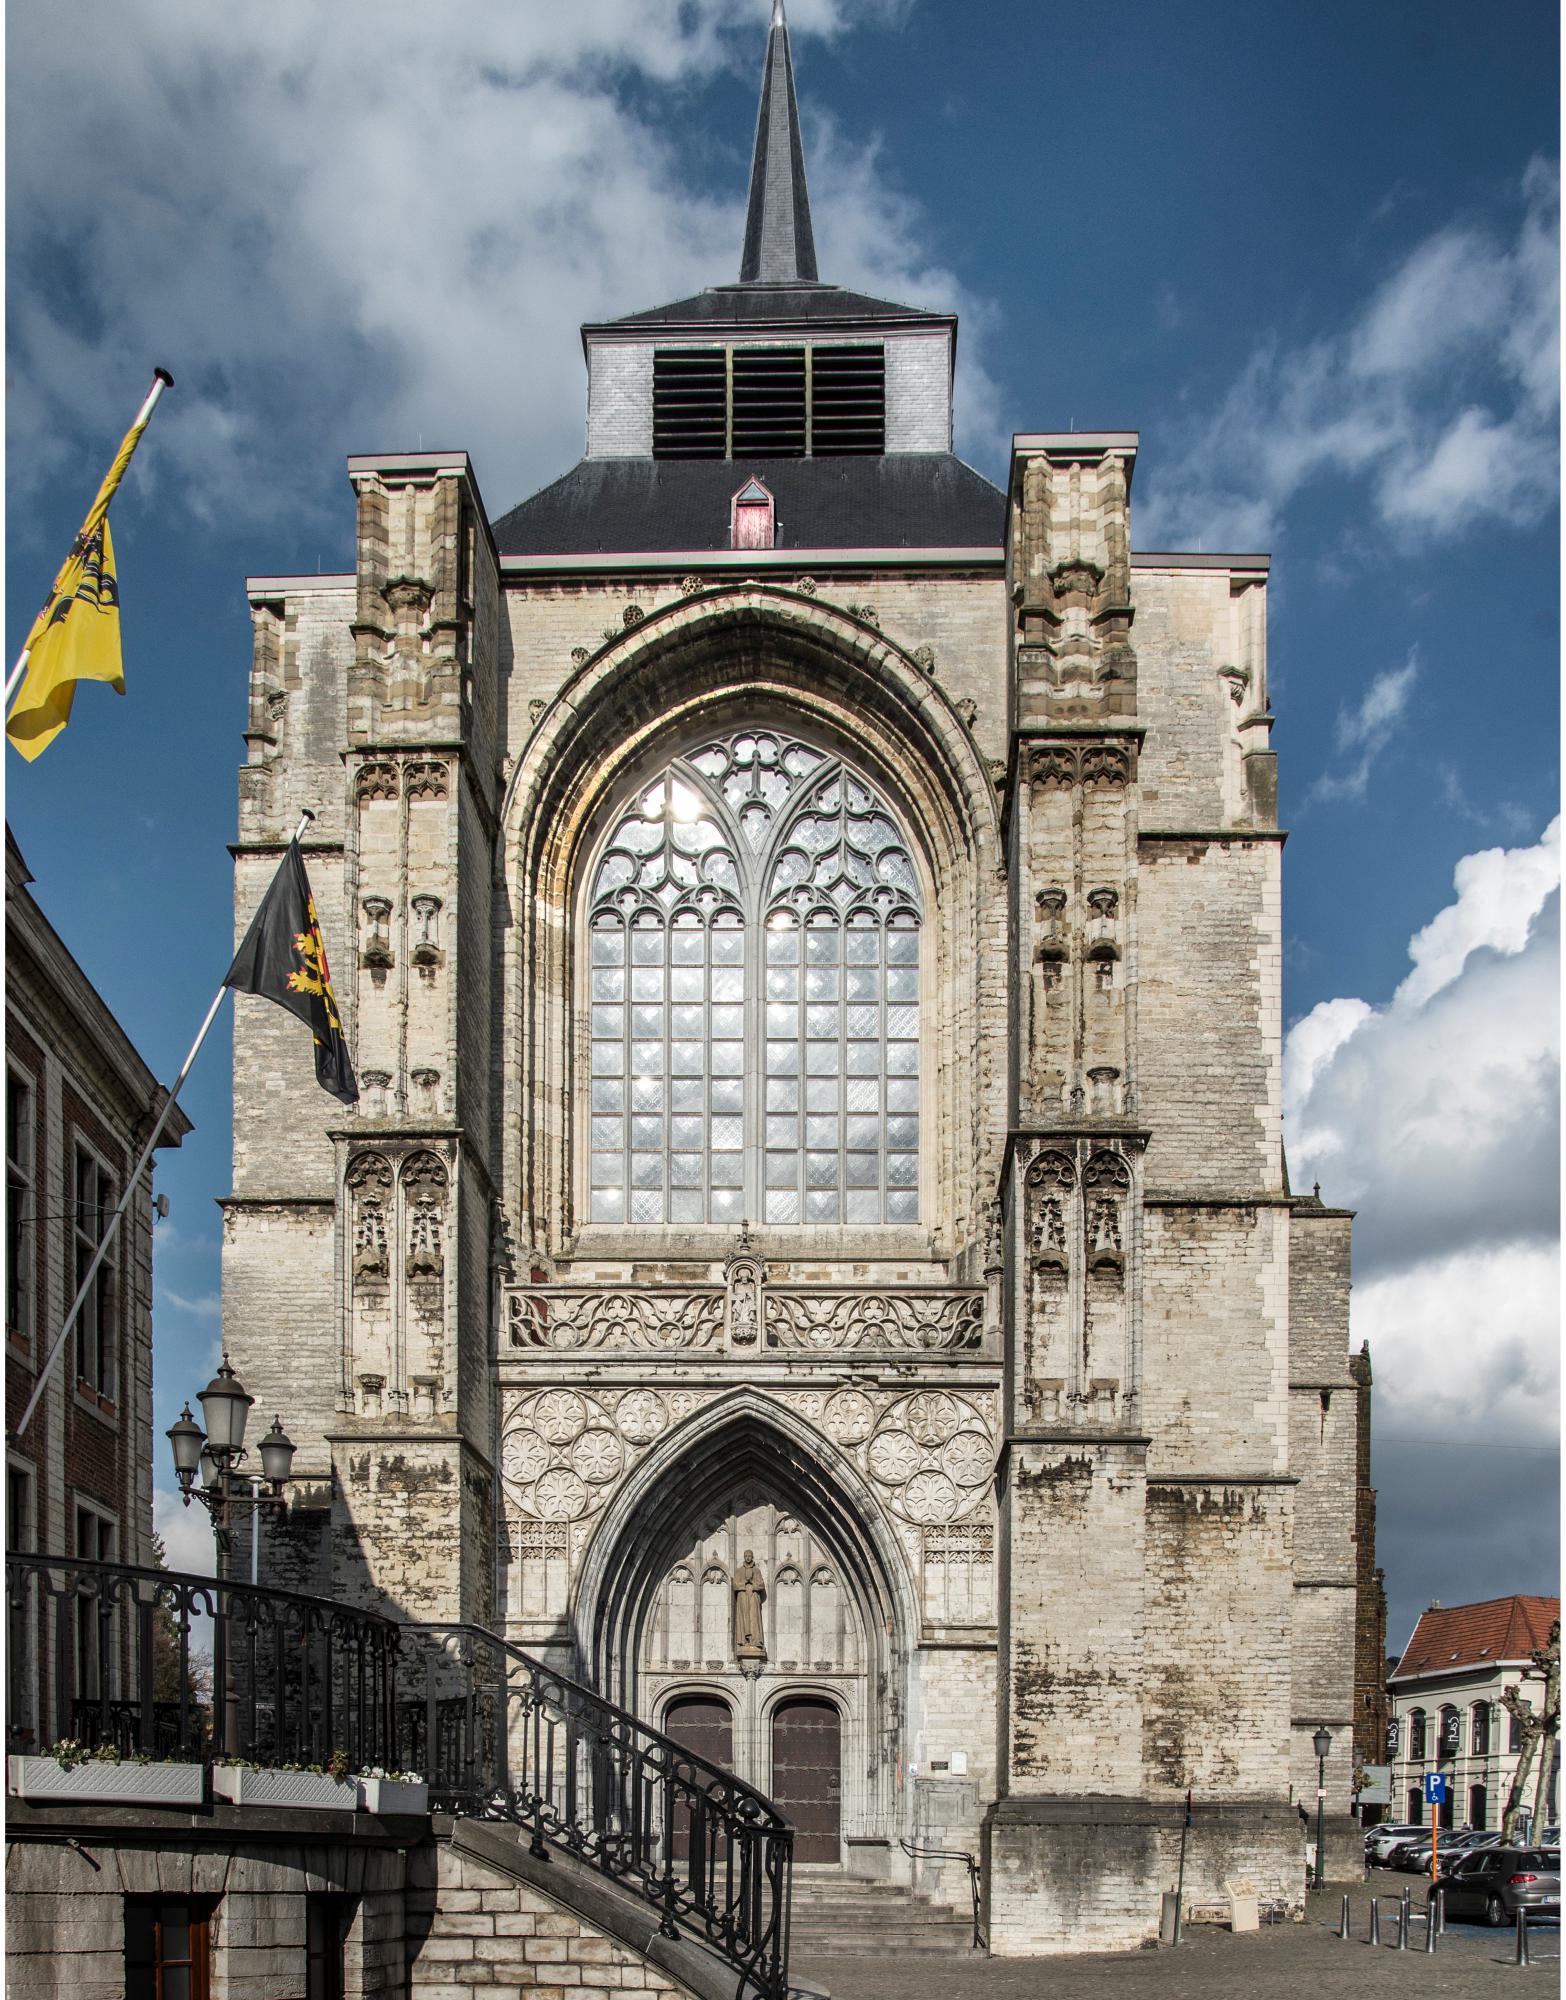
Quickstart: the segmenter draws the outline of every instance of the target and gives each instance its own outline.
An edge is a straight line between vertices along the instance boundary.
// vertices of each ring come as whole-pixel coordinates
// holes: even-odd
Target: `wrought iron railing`
[[[352,1769],[391,1762],[395,1743],[396,1669],[401,1627],[375,1614],[291,1592],[146,1568],[35,1555],[7,1555],[8,1652],[6,1738],[9,1748],[42,1750],[64,1739],[177,1761],[241,1757],[263,1764],[324,1764],[339,1752]]]
[[[786,2000],[793,1830],[763,1794],[596,1694],[477,1626],[412,1625],[297,1593],[131,1566],[14,1553],[7,1556],[7,1747],[37,1753],[64,1739],[175,1761],[326,1764],[339,1752],[352,1769],[382,1765],[425,1773],[435,1809],[516,1825],[539,1861],[564,1852],[619,1882],[656,1911],[663,1936],[689,1936],[718,1954],[737,1973],[739,1999]]]
[[[554,1846],[623,1884],[658,1910],[663,1936],[691,1935],[717,1952],[740,1974],[740,1988],[774,2000],[786,1997],[793,1831],[770,1801],[744,1782],[592,1691],[478,1627],[422,1625],[405,1630],[400,1713],[410,1745],[436,1746],[425,1762],[436,1807],[511,1822],[528,1832],[531,1855],[545,1861]],[[409,1699],[418,1674],[425,1685],[421,1716]]]
[[[920,1845],[901,1839],[899,1845],[911,1858],[962,1862],[967,1869],[972,1907],[973,1949],[985,1949],[985,1940],[982,1925],[981,1876],[980,1864],[972,1852]]]

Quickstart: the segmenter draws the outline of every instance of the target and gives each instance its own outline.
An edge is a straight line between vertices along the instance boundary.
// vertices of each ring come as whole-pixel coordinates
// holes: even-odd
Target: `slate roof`
[[[740,274],[741,282],[815,280],[818,276],[788,35],[783,0],[774,0],[758,117],[746,227]]]
[[[760,478],[776,497],[777,548],[968,548],[994,556],[1001,551],[1006,501],[1002,492],[951,453],[810,459],[683,460],[588,459],[492,524],[497,548],[501,555],[568,555],[596,553],[703,552],[729,548],[731,498],[750,476]]]
[[[952,316],[875,298],[829,284],[791,283],[754,283],[711,287],[692,297],[585,327],[584,332],[684,325],[744,327],[755,323],[796,322],[802,325],[836,322],[948,323]]]
[[[1431,1609],[1422,1614],[1392,1679],[1406,1679],[1486,1666],[1502,1660],[1519,1661],[1546,1645],[1550,1625],[1560,1618],[1560,1598],[1518,1595],[1473,1604]]]

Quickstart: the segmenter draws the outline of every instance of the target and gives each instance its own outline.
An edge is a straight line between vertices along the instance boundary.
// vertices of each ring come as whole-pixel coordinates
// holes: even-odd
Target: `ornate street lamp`
[[[1333,1741],[1330,1732],[1322,1725],[1315,1732],[1311,1741],[1318,1761],[1316,1856],[1315,1861],[1315,1885],[1319,1890],[1324,1884],[1325,1845],[1324,1838],[1325,1765]]]
[[[225,1355],[216,1375],[198,1397],[206,1423],[205,1433],[192,1415],[188,1400],[168,1433],[176,1475],[185,1505],[197,1500],[209,1512],[220,1551],[226,1557],[231,1553],[234,1516],[240,1510],[286,1505],[284,1489],[289,1479],[295,1448],[277,1416],[259,1446],[260,1476],[237,1471],[248,1456],[243,1443],[248,1414],[254,1400],[244,1389]],[[252,1581],[256,1580],[257,1537],[252,1534]]]

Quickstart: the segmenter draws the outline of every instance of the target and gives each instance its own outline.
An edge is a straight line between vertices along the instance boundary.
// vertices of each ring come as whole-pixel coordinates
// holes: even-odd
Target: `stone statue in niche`
[[[733,1626],[735,1655],[743,1670],[755,1672],[766,1658],[762,1613],[762,1605],[767,1593],[765,1579],[755,1560],[753,1550],[746,1549],[742,1563],[733,1578]]]
[[[734,1257],[725,1266],[725,1275],[728,1286],[728,1325],[730,1343],[735,1346],[756,1344],[760,1335],[762,1270],[760,1264],[750,1258]]]

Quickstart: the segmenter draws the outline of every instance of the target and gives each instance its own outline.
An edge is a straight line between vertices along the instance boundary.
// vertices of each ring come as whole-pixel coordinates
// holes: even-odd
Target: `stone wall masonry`
[[[1208,1796],[1279,1800],[1283,1784],[1279,1753],[1288,1733],[1291,1697],[1290,1620],[1292,1575],[1290,1553],[1292,1489],[1278,1484],[1189,1485],[1149,1479],[1148,1494],[1143,1760],[1149,1783],[1179,1792],[1192,1785]]]
[[[1322,1209],[1308,1196],[1294,1205],[1290,1236],[1289,1329],[1291,1378],[1327,1386],[1349,1386],[1348,1355],[1352,1215],[1348,1212]]]
[[[1240,767],[1242,747],[1265,748],[1265,727],[1242,727],[1265,712],[1264,663],[1258,666],[1251,618],[1246,620],[1243,637],[1237,633],[1231,577],[1223,570],[1151,571],[1138,567],[1134,573],[1139,715],[1150,725],[1140,765],[1143,824],[1161,828],[1213,828],[1236,823],[1245,813]],[[1245,597],[1264,599],[1264,585],[1246,586]]]
[[[12,1839],[6,1862],[6,1985],[33,2000],[119,2000],[125,1990],[125,1897],[149,1895],[210,1898],[213,2000],[271,2000],[306,1992],[307,1897],[315,1892],[351,1896],[357,1903],[344,1954],[345,1989],[356,2000],[407,1992],[405,1883],[408,1860],[403,1850],[334,1838],[250,1841],[243,1836],[196,1845],[166,1838],[154,1844],[106,1831],[73,1840]]]
[[[278,1413],[299,1449],[294,1468],[295,1482],[327,1473],[325,1437],[336,1421],[341,1371],[337,1347],[335,1279],[335,1212],[329,1201],[231,1200],[224,1206],[222,1280],[223,1325],[235,1365],[267,1426]],[[275,1007],[271,1011],[308,1045],[308,1029]],[[312,1078],[302,1087],[327,1103]]]
[[[1060,1792],[1134,1796],[1142,1784],[1143,1604],[1147,1581],[1142,1450],[1134,1444],[1013,1441],[1004,1460],[1002,1506],[1008,1520],[1009,1614],[1002,1633],[1002,1669],[1007,1679],[1006,1790],[1014,1797]]]
[[[1144,831],[1138,850],[1136,997],[1139,1117],[1152,1129],[1147,1168],[1148,1193],[1241,1195],[1255,1191],[1281,1194],[1281,971],[1279,857],[1274,841],[1150,841]]]
[[[1142,1421],[1151,1435],[1150,1472],[1249,1473],[1287,1474],[1289,1411],[1285,1311],[1287,1210],[1267,1205],[1194,1205],[1150,1206],[1144,1211]]]
[[[430,1926],[411,1963],[409,1992],[417,2000],[574,2000],[577,1995],[633,1993],[653,1996],[653,2000],[691,2000],[690,1989],[534,1887],[444,1840],[436,1844],[436,1880],[409,1892],[413,1920]]]

